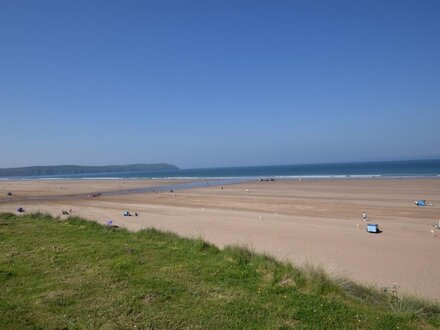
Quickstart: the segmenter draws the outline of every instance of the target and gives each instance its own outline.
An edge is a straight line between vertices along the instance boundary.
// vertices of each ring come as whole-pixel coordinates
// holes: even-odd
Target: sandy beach
[[[362,284],[373,285],[379,288],[398,285],[399,293],[440,300],[440,263],[437,258],[440,248],[440,230],[432,228],[440,219],[440,179],[379,179],[289,180],[270,182],[257,182],[211,187],[169,192],[62,199],[63,195],[82,194],[170,184],[170,180],[76,180],[0,181],[0,212],[15,212],[17,207],[24,207],[27,212],[42,211],[61,217],[61,211],[72,209],[74,214],[103,223],[112,220],[115,224],[130,230],[138,230],[149,227],[172,231],[188,237],[200,237],[221,247],[230,244],[245,245],[253,249],[299,265],[306,263],[320,265],[333,274],[347,277]],[[367,212],[368,223],[378,223],[382,234],[367,234],[362,216],[363,211]],[[60,200],[18,201],[21,196],[59,196]],[[413,202],[418,199],[426,199],[433,206],[417,207]],[[124,210],[139,213],[137,217],[123,217]],[[13,193],[12,197],[6,197],[8,191]]]

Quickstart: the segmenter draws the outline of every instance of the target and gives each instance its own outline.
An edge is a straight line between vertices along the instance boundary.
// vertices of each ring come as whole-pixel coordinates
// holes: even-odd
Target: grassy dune
[[[311,267],[300,269],[239,247],[231,247],[221,250],[200,240],[192,240],[150,229],[135,233],[103,226],[77,218],[62,221],[40,214],[20,216],[0,214],[0,329],[42,328],[47,329],[134,328],[138,329],[175,328],[344,328],[387,329],[424,328],[428,329],[440,327],[440,306],[409,298],[398,299],[393,292],[383,293],[357,285],[349,281],[330,277],[322,269]]]

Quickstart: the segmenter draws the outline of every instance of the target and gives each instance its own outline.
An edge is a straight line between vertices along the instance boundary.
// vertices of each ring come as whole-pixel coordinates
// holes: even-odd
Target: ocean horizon
[[[72,179],[169,179],[264,179],[268,178],[283,179],[308,178],[364,178],[387,177],[440,177],[440,159],[428,160],[394,161],[359,162],[343,163],[311,164],[256,166],[224,167],[208,168],[161,170],[118,172],[77,174],[38,176],[13,176],[0,178],[0,180],[39,180]]]

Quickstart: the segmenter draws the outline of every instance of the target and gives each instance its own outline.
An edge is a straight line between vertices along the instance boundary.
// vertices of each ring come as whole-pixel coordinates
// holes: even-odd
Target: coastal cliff
[[[121,165],[95,166],[66,165],[52,166],[37,166],[14,168],[6,168],[0,169],[0,177],[27,176],[36,176],[77,174],[102,173],[125,172],[150,171],[161,170],[175,170],[180,169],[176,166],[171,164],[161,163],[156,163],[154,164],[143,164]]]

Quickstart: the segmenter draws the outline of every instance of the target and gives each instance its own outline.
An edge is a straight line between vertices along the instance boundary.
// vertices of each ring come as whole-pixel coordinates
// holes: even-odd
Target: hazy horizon
[[[282,166],[309,165],[318,165],[337,164],[376,163],[399,162],[406,162],[429,161],[440,161],[440,156],[433,158],[418,158],[408,159],[378,160],[356,161],[325,162],[309,163],[271,164],[249,164],[245,165],[223,166],[197,167],[182,167],[177,164],[173,164],[168,162],[150,163],[135,163],[101,164],[57,164],[35,165],[20,166],[8,167],[9,168],[17,168],[36,167],[77,166],[94,166],[98,167],[105,166],[120,166],[137,165],[162,164],[174,165],[181,169],[185,170],[192,169],[222,168],[235,167],[249,167]],[[0,167],[0,169],[8,169],[5,167]]]
[[[440,158],[440,61],[440,1],[380,1],[356,2],[348,1],[282,1],[271,3],[260,1],[209,2],[201,1],[170,2],[118,1],[70,2],[44,1],[34,2],[4,1],[0,13],[2,51],[0,57],[0,168],[61,164],[99,165],[167,162],[183,168],[201,168],[290,164],[308,164]]]

